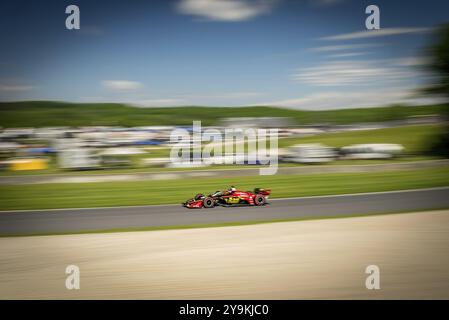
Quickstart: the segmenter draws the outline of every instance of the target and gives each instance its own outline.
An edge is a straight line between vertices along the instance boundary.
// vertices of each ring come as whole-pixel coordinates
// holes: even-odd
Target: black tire
[[[206,208],[211,208],[215,206],[215,202],[213,198],[209,197],[206,197],[203,201],[203,207]]]
[[[266,200],[264,196],[259,194],[257,194],[254,199],[254,204],[257,206],[261,206],[265,204],[266,202]]]

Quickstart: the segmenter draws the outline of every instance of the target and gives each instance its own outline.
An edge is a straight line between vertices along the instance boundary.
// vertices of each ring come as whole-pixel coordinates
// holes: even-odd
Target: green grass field
[[[120,104],[109,103],[87,104],[49,101],[26,101],[22,102],[0,102],[0,127],[33,127],[56,126],[86,126],[90,125],[99,126],[109,125],[114,126],[180,125],[192,125],[192,120],[201,120],[203,125],[216,125],[221,117],[290,117],[298,125],[322,123],[347,124],[365,122],[375,122],[406,119],[411,116],[438,114],[443,113],[443,106],[396,106],[376,108],[347,109],[324,111],[311,111],[287,109],[267,106],[251,107],[199,107],[195,106],[154,108],[138,108]]]
[[[353,144],[376,143],[394,143],[403,145],[407,154],[422,155],[429,147],[429,143],[436,137],[444,131],[443,126],[433,125],[416,125],[414,126],[407,126],[382,129],[345,132],[337,133],[327,133],[309,137],[297,138],[287,138],[279,140],[279,147],[285,147],[300,143],[322,143],[329,146],[336,147],[341,147]]]
[[[0,210],[86,207],[141,205],[180,203],[191,197],[196,193],[208,193],[234,185],[243,190],[251,190],[255,187],[271,188],[273,191],[272,198],[339,194],[367,192],[389,191],[394,190],[449,186],[449,167],[425,169],[406,171],[396,171],[376,173],[338,174],[293,175],[256,176],[252,177],[228,178],[211,178],[157,181],[121,182],[65,184],[19,185],[0,186]]]

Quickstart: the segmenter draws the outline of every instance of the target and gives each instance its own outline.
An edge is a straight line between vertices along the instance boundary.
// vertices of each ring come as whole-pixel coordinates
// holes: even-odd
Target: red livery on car
[[[232,206],[262,206],[266,204],[268,197],[271,193],[270,189],[255,188],[253,192],[249,191],[245,191],[237,190],[233,185],[230,189],[223,191],[217,191],[207,196],[199,194],[183,203],[181,204],[185,207],[190,208],[212,208],[216,206],[223,206],[227,207]]]

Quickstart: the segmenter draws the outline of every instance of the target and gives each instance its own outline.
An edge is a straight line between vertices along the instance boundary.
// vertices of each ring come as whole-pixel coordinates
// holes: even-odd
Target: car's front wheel
[[[208,197],[203,200],[203,207],[208,208],[210,208],[214,207],[214,200],[212,198]]]
[[[259,194],[257,195],[256,195],[254,199],[254,203],[256,206],[260,206],[265,204],[266,200],[264,196]]]

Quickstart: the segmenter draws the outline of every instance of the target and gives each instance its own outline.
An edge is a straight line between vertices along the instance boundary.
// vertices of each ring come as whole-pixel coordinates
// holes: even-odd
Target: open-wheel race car
[[[229,190],[221,191],[217,191],[207,196],[203,194],[199,194],[183,203],[181,204],[185,207],[190,208],[212,208],[218,206],[230,207],[231,206],[262,206],[267,204],[267,199],[271,192],[270,189],[255,188],[253,192],[249,191],[245,191],[237,190],[233,187]]]

